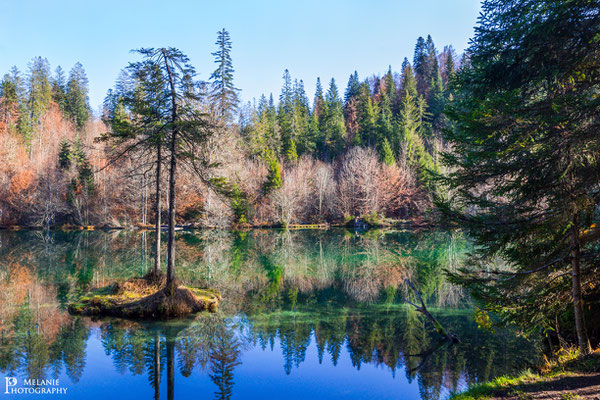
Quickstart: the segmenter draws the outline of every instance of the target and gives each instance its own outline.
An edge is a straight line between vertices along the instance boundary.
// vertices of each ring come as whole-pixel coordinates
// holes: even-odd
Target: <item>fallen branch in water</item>
[[[419,292],[411,282],[407,279],[404,280],[415,293],[418,299],[421,304],[421,307],[410,301],[405,299],[405,302],[415,307],[416,311],[420,312],[431,321],[435,328],[437,332],[448,340],[454,343],[459,342],[459,339],[454,335],[448,333],[432,314],[428,311],[422,298]]]

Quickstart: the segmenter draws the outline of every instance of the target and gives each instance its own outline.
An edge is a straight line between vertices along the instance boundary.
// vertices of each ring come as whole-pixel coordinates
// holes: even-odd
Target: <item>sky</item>
[[[374,74],[381,75],[390,67],[398,72],[405,56],[412,61],[416,38],[430,34],[439,50],[450,43],[460,54],[467,48],[480,11],[480,0],[332,0],[277,1],[263,0],[218,1],[150,0],[9,0],[3,5],[0,21],[0,74],[5,74],[14,64],[23,72],[32,58],[38,55],[47,58],[53,71],[59,64],[67,73],[77,61],[81,62],[87,73],[90,86],[90,104],[96,111],[123,67],[139,58],[129,50],[144,47],[176,47],[189,56],[201,79],[208,79],[215,66],[211,53],[215,51],[216,32],[225,27],[231,34],[235,84],[241,91],[241,99],[246,102],[265,94],[273,93],[276,99],[281,90],[283,72],[287,67],[293,77],[304,80],[307,93],[312,99],[317,77],[321,77],[324,87],[334,77],[342,94],[350,75],[356,69],[361,80]]]

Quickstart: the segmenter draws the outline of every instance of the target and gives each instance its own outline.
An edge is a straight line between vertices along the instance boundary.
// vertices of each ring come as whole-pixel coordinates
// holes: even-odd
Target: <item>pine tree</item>
[[[309,124],[309,134],[314,144],[315,151],[321,153],[325,140],[324,135],[324,127],[326,119],[326,109],[324,96],[320,78],[317,78],[314,101],[313,102],[313,108]]]
[[[578,0],[563,2],[540,2],[529,0],[513,0],[501,2],[486,0],[482,6],[482,15],[469,51],[471,64],[457,73],[455,98],[447,112],[456,125],[446,136],[454,151],[444,155],[444,160],[454,171],[444,180],[453,190],[454,203],[438,202],[446,214],[466,229],[474,239],[479,255],[475,270],[464,269],[454,279],[466,286],[485,309],[499,312],[505,321],[518,323],[527,330],[551,329],[557,316],[569,316],[581,353],[590,351],[583,311],[591,307],[589,317],[597,318],[598,308],[584,303],[588,298],[597,298],[600,272],[599,266],[598,189],[600,181],[600,135],[600,106],[597,95],[600,90],[600,77],[598,73],[600,16],[597,2]],[[486,263],[500,257],[508,264],[507,270],[500,271]]]
[[[283,76],[284,83],[282,89],[279,99],[277,115],[278,122],[281,132],[281,139],[283,143],[282,154],[286,154],[289,150],[289,146],[295,135],[293,123],[294,93],[291,76],[288,70],[286,69]]]
[[[83,127],[90,117],[90,110],[88,94],[88,80],[82,65],[78,61],[69,73],[69,78],[67,84],[65,107],[67,114],[73,121],[78,129],[82,129]]]
[[[432,188],[432,183],[429,175],[436,170],[433,160],[430,154],[426,151],[422,136],[423,125],[422,120],[423,108],[418,99],[414,99],[409,93],[404,93],[400,107],[400,133],[399,150],[402,151],[408,165],[416,171],[418,181],[429,188]]]
[[[387,92],[384,91],[381,95],[378,108],[376,127],[376,146],[381,152],[384,140],[393,140],[394,133],[394,129],[392,109],[390,98],[388,97]]]
[[[287,154],[287,158],[289,162],[293,163],[297,161],[298,160],[298,156],[296,146],[294,139],[290,139],[290,143],[288,147]]]
[[[375,145],[377,141],[376,122],[376,113],[370,93],[369,85],[364,81],[360,88],[360,93],[358,99],[358,113],[359,133],[355,140],[355,145],[364,145],[370,147]]]
[[[0,121],[6,130],[16,117],[19,115],[19,105],[20,101],[19,96],[19,87],[18,89],[19,82],[14,79],[10,74],[5,74],[1,83],[0,84]]]
[[[276,156],[270,152],[269,152],[266,157],[267,164],[268,168],[268,173],[267,178],[263,186],[263,190],[265,194],[269,193],[273,190],[280,188],[283,184],[281,173],[281,166]]]
[[[64,115],[66,111],[66,93],[67,87],[66,78],[63,70],[59,65],[55,71],[55,75],[52,81],[52,99],[58,106],[60,110]]]
[[[413,70],[407,58],[405,58],[402,65],[402,74],[401,93],[401,97],[406,94],[410,95],[413,98],[417,98],[418,94],[417,89],[417,85]]]
[[[350,101],[352,99],[358,96],[360,92],[361,83],[360,83],[357,71],[354,71],[354,73],[350,75],[347,87],[345,91],[344,98],[344,104],[347,105]]]
[[[440,131],[443,127],[443,117],[442,113],[444,109],[446,101],[445,91],[443,86],[442,77],[439,69],[436,65],[434,74],[435,73],[430,86],[430,98],[429,96],[427,111],[430,116],[431,123],[435,132]]]
[[[412,67],[413,65],[416,81],[416,85],[418,94],[426,97],[430,81],[430,65],[429,65],[427,44],[424,38],[420,36],[417,40],[415,47]]]
[[[70,156],[71,152],[71,147],[68,141],[64,139],[61,142],[58,157],[58,163],[60,168],[64,170],[66,170],[70,168],[71,164],[71,160]]]
[[[317,78],[317,80],[315,92],[315,96],[313,104],[313,115],[316,115],[317,120],[320,119],[324,111],[325,105],[324,106],[325,101],[324,100],[323,91],[321,83],[320,78]]]
[[[50,71],[50,67],[47,59],[40,57],[35,57],[29,65],[28,86],[28,98],[27,105],[33,125],[39,124],[42,116],[46,110],[52,98],[52,93]]]
[[[302,80],[294,82],[294,93],[292,119],[293,142],[298,144],[297,154],[311,153],[314,149],[314,142],[310,135],[309,129],[310,117],[309,101],[304,88],[304,84]]]
[[[392,72],[391,66],[389,66],[388,72],[384,76],[382,80],[382,84],[383,88],[382,92],[386,95],[390,103],[391,108],[395,108],[396,104],[397,93],[396,86]]]
[[[386,165],[391,166],[396,164],[396,161],[393,152],[392,148],[387,138],[386,137],[383,141],[382,150],[381,155],[382,153],[382,160]]]
[[[239,100],[238,95],[239,89],[235,88],[233,81],[233,74],[234,72],[231,55],[231,50],[232,46],[229,33],[224,29],[216,33],[218,34],[216,44],[219,49],[211,54],[215,57],[215,62],[218,68],[211,74],[210,79],[212,83],[211,99],[219,116],[225,120],[230,122],[238,109]]]
[[[320,148],[321,155],[325,158],[332,158],[337,156],[343,150],[345,137],[346,135],[342,101],[339,96],[337,86],[333,77],[325,97],[324,114],[324,121],[322,131],[322,140]]]

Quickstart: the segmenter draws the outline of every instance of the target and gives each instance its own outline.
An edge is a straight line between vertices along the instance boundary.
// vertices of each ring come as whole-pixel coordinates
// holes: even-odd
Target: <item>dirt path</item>
[[[594,373],[592,374],[583,374],[565,375],[553,378],[549,378],[543,382],[522,384],[510,389],[507,393],[492,398],[492,400],[557,400],[577,400],[581,399],[590,400],[600,400],[600,373]]]

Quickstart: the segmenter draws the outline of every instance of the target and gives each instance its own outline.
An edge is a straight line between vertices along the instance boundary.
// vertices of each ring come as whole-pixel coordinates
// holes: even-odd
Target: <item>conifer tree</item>
[[[580,351],[585,354],[589,349],[584,315],[586,298],[597,298],[600,272],[598,215],[600,172],[600,135],[600,117],[598,60],[600,56],[598,2],[583,0],[560,2],[541,2],[529,0],[513,0],[501,2],[486,0],[482,6],[482,15],[469,51],[470,66],[458,71],[455,98],[447,112],[456,125],[446,136],[454,151],[444,155],[444,160],[454,171],[444,180],[453,190],[454,203],[439,202],[446,214],[466,228],[474,239],[479,253],[476,270],[463,269],[454,279],[466,286],[485,309],[499,312],[505,321],[518,323],[527,330],[553,327],[557,316],[569,316]],[[501,271],[485,265],[498,257],[504,259],[509,269]]]
[[[392,108],[390,99],[386,91],[381,94],[378,109],[376,127],[376,145],[380,152],[382,151],[383,142],[392,139],[393,141],[394,131]]]
[[[292,119],[292,128],[294,145],[298,144],[297,154],[302,154],[314,151],[314,144],[309,132],[310,114],[309,101],[304,88],[304,84],[302,80],[299,81],[295,81],[294,88],[294,93]]]
[[[65,107],[68,115],[73,121],[78,129],[82,128],[90,117],[90,111],[88,95],[88,80],[82,65],[78,61],[69,73],[69,78],[67,84]]]
[[[382,153],[382,160],[386,165],[391,166],[396,164],[396,162],[392,148],[387,138],[386,137],[383,141],[382,150],[381,155]]]
[[[284,83],[282,89],[279,99],[277,114],[278,123],[281,133],[281,138],[283,145],[282,154],[287,154],[290,145],[295,135],[293,123],[294,93],[291,76],[288,70],[286,69],[283,76]]]
[[[359,95],[361,83],[360,83],[357,71],[354,71],[354,73],[350,75],[347,87],[345,91],[344,98],[344,104],[347,105],[351,99],[356,97]]]
[[[66,111],[66,78],[63,69],[59,66],[55,69],[55,74],[52,80],[52,99],[58,106],[60,110],[64,115]]]
[[[7,128],[19,114],[19,105],[20,101],[19,96],[19,82],[14,80],[13,75],[5,74],[1,83],[0,84],[0,122]]]
[[[297,161],[298,160],[298,156],[296,146],[294,139],[290,139],[290,143],[288,147],[287,154],[287,158],[289,162],[293,163]]]
[[[267,152],[266,158],[268,169],[268,173],[267,178],[263,186],[263,190],[265,194],[269,193],[273,190],[280,188],[283,184],[281,173],[281,166],[276,156],[271,152]]]
[[[356,145],[361,144],[370,147],[375,145],[377,140],[376,127],[376,113],[370,93],[369,85],[364,81],[360,88],[360,93],[358,99],[358,110],[359,132],[355,141]]]
[[[401,97],[407,94],[413,98],[417,98],[418,94],[417,89],[417,85],[413,70],[407,58],[405,58],[402,65],[402,74],[401,93]]]
[[[384,76],[382,80],[383,87],[383,91],[389,100],[391,109],[395,109],[396,105],[397,97],[397,91],[396,86],[392,72],[391,66],[389,66],[388,72]]]
[[[71,148],[69,143],[67,140],[63,139],[61,142],[58,157],[58,163],[60,168],[64,170],[69,168],[71,164],[70,153],[71,155]]]
[[[324,110],[325,109],[320,150],[323,157],[328,158],[337,156],[343,149],[346,132],[343,111],[343,104],[340,98],[335,80],[332,78],[327,92],[325,98]]]
[[[238,95],[239,89],[236,88],[233,82],[233,76],[234,70],[231,55],[231,50],[232,46],[229,33],[224,28],[217,33],[217,39],[216,44],[219,49],[211,54],[215,57],[215,62],[218,68],[211,74],[210,79],[212,83],[211,99],[218,115],[226,121],[230,122],[238,109],[239,101]]]
[[[38,125],[49,104],[52,99],[52,91],[51,84],[50,67],[47,59],[40,57],[35,57],[32,61],[29,67],[28,86],[28,100],[27,105],[33,125]]]
[[[315,115],[317,120],[320,120],[324,112],[325,104],[321,82],[319,76],[317,79],[315,92],[315,96],[313,104],[313,115]]]
[[[430,188],[432,187],[430,176],[431,172],[435,170],[435,166],[431,155],[426,151],[422,136],[422,131],[423,127],[422,118],[423,108],[418,99],[414,99],[407,91],[402,98],[400,109],[400,140],[398,144],[399,150],[403,152],[408,165],[416,170],[418,182]]]

